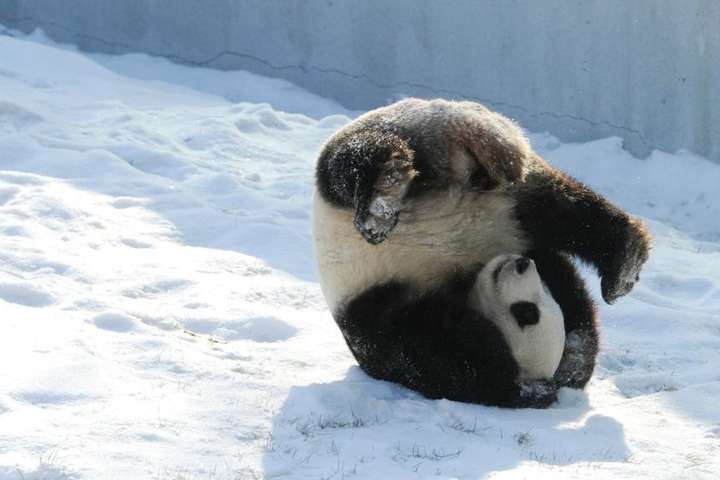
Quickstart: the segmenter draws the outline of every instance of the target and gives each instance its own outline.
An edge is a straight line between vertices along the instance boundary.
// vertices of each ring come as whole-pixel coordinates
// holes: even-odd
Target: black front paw
[[[607,266],[601,270],[601,293],[606,303],[611,304],[621,297],[629,293],[639,279],[639,274],[649,255],[651,237],[647,230],[639,221],[632,219],[628,224],[623,235],[618,240],[614,249],[608,253],[609,260]]]
[[[526,381],[520,381],[517,383],[519,391],[518,403],[516,406],[519,408],[546,408],[557,400],[557,386],[553,380],[528,380]]]
[[[554,376],[554,380],[559,387],[568,387],[578,389],[583,389],[591,377],[594,369],[598,348],[597,336],[593,330],[579,329],[571,332],[566,335],[565,349],[559,366]]]
[[[395,227],[398,221],[405,194],[412,180],[417,174],[412,162],[412,152],[402,150],[394,153],[381,167],[378,175],[372,188],[360,189],[356,192],[357,207],[354,222],[356,227],[366,241],[374,245],[381,243]]]

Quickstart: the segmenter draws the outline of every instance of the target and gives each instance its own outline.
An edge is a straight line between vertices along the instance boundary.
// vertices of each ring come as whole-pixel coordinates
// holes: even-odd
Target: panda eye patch
[[[521,328],[539,323],[540,313],[535,303],[522,301],[514,303],[510,306],[510,311],[518,323]]]

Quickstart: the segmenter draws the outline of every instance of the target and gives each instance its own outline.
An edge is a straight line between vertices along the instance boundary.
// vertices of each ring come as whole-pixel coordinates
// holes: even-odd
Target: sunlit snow
[[[60,479],[451,478],[716,478],[720,466],[720,166],[688,153],[655,153],[642,161],[625,152],[618,138],[564,145],[548,134],[530,134],[531,142],[547,159],[646,220],[656,238],[651,257],[634,292],[611,307],[601,303],[597,277],[584,271],[600,309],[603,343],[598,368],[586,392],[562,390],[559,402],[548,410],[508,410],[444,401],[429,401],[401,387],[369,378],[358,369],[326,307],[316,280],[309,219],[314,163],[320,144],[353,115],[334,103],[286,83],[242,72],[230,73],[184,67],[142,55],[114,57],[79,54],[71,47],[52,45],[40,36],[14,37],[0,34],[0,480]]]

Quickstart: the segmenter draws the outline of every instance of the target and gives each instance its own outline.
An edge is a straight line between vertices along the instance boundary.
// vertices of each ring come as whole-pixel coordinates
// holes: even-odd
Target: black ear
[[[540,312],[535,303],[522,301],[514,303],[510,306],[510,310],[516,320],[521,328],[539,323],[540,317]]]

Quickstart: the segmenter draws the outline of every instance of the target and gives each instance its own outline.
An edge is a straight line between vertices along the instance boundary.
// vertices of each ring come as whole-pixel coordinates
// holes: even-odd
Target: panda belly
[[[316,193],[313,208],[313,226],[316,252],[321,286],[330,309],[334,313],[347,302],[370,287],[392,280],[405,282],[420,294],[439,287],[451,276],[469,269],[474,269],[500,254],[526,252],[529,244],[513,215],[514,201],[510,196],[499,190],[478,193],[463,191],[458,188],[441,192],[436,196],[429,195],[410,201],[404,206],[399,223],[385,241],[377,245],[372,245],[363,239],[354,226],[352,209],[340,208],[331,205]]]

